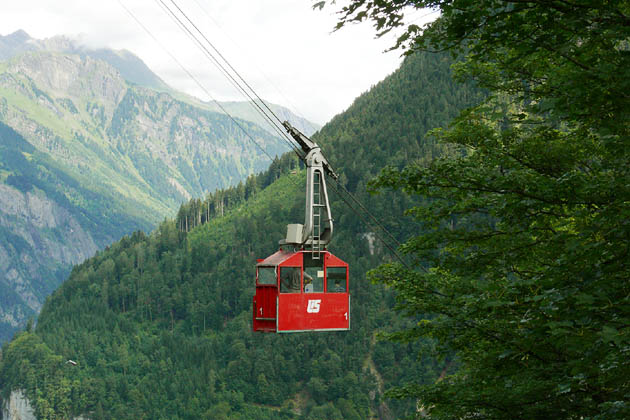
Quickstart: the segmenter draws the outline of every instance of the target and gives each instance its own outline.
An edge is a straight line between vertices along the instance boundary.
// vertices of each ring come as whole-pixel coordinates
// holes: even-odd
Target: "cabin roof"
[[[280,250],[278,251],[257,264],[257,266],[277,266],[279,265],[291,257],[297,254],[299,252],[291,252]]]

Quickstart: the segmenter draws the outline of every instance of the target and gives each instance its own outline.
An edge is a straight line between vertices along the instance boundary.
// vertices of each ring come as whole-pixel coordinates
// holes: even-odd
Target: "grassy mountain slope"
[[[251,148],[250,140],[226,116],[198,108],[173,98],[169,94],[127,84],[117,71],[103,62],[79,56],[53,53],[29,53],[0,65],[0,119],[20,133],[38,149],[49,154],[64,166],[126,196],[130,199],[157,209],[159,215],[177,207],[184,199],[235,183],[244,175],[268,165],[268,159]],[[253,125],[243,122],[251,135],[273,155],[283,150],[279,141]],[[213,171],[212,175],[202,172],[204,167]]]
[[[382,389],[411,377],[434,380],[444,367],[427,357],[421,370],[413,361],[418,348],[376,341],[376,333],[408,322],[392,312],[393,296],[389,290],[365,283],[365,272],[391,257],[378,246],[371,248],[365,235],[371,231],[333,195],[331,205],[338,224],[331,250],[351,265],[352,331],[345,333],[274,335],[252,333],[250,323],[255,259],[274,253],[287,223],[303,221],[304,177],[292,155],[276,160],[265,174],[249,178],[244,185],[215,193],[204,200],[193,200],[181,208],[176,221],[165,221],[149,237],[137,231],[75,268],[70,277],[45,303],[35,332],[24,332],[4,348],[0,376],[4,399],[13,389],[24,389],[34,403],[39,419],[82,412],[93,418],[222,418],[389,419],[414,412],[415,402],[385,401]],[[400,164],[439,153],[439,147],[426,137],[427,130],[446,122],[462,108],[479,99],[480,93],[468,86],[456,86],[450,79],[450,61],[442,55],[419,55],[408,58],[399,71],[359,98],[347,112],[331,121],[316,137],[333,164],[342,171],[342,181],[402,238],[414,228],[402,215],[406,200],[389,192],[367,198],[364,185],[383,164]],[[183,220],[201,220],[201,213],[212,216],[186,234],[179,229]],[[63,360],[78,360],[78,366],[69,369]],[[430,102],[437,102],[435,113]]]

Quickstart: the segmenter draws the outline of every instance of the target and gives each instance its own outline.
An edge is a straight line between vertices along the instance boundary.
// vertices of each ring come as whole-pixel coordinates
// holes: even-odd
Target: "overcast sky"
[[[401,62],[400,52],[382,52],[393,43],[393,37],[375,40],[374,31],[368,24],[356,25],[332,33],[336,19],[330,6],[319,12],[311,9],[312,0],[175,0],[197,26],[263,98],[288,107],[306,118],[321,124],[347,108],[356,97],[395,70]],[[0,34],[6,35],[20,29],[39,39],[62,34],[78,38],[90,46],[129,50],[137,55],[170,86],[205,100],[211,99],[170,55],[185,66],[214,98],[220,100],[244,100],[185,34],[166,14],[158,0],[18,0],[4,3],[0,8]],[[437,16],[424,11],[414,11],[407,19],[417,24]],[[153,35],[148,34],[141,24]]]

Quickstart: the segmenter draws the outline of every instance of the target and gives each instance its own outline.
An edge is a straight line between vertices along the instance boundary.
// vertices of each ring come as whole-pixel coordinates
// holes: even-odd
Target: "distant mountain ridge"
[[[0,60],[7,60],[29,51],[46,51],[89,56],[106,62],[119,71],[124,79],[132,83],[158,90],[170,90],[169,86],[150,70],[142,60],[127,50],[114,50],[105,48],[91,49],[83,46],[77,41],[65,36],[57,36],[42,40],[32,38],[22,29],[6,36],[0,36]]]
[[[261,116],[249,102],[231,101],[233,102],[220,102],[221,107],[229,113],[238,117],[255,123],[275,135],[276,133],[270,126],[268,122]],[[312,122],[301,116],[295,114],[287,108],[265,101],[266,105],[272,110],[281,121],[288,121],[296,128],[306,135],[310,136],[322,128],[319,124]],[[217,104],[213,102],[206,102],[207,106],[219,112],[222,112]]]
[[[168,92],[183,100],[187,95],[176,92],[158,76],[138,57],[129,51],[125,50],[115,50],[108,48],[92,48],[82,45],[80,41],[67,36],[61,35],[41,40],[33,38],[23,30],[19,30],[11,34],[4,36],[0,36],[0,61],[5,61],[27,52],[44,51],[84,56],[104,61],[119,71],[121,76],[127,81],[137,85],[147,87],[155,90]],[[228,102],[220,102],[221,106],[234,116],[255,123],[273,135],[277,135],[264,119],[257,113],[252,105],[245,101],[230,101]],[[285,107],[275,104],[267,103],[273,111],[283,120],[288,120],[298,129],[309,136],[318,130],[321,126],[295,114]],[[204,105],[217,112],[222,112],[221,108],[213,102],[203,102],[190,97],[184,100],[200,105]]]

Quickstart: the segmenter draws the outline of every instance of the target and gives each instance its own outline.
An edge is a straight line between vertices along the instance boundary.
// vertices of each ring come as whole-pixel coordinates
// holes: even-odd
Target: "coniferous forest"
[[[12,390],[23,389],[33,405],[38,419],[60,419],[83,414],[93,419],[222,419],[334,419],[397,418],[417,412],[417,399],[388,399],[385,390],[410,382],[431,383],[455,369],[451,360],[434,358],[436,344],[431,340],[398,344],[380,339],[380,334],[413,327],[418,317],[407,318],[394,311],[395,293],[388,287],[367,281],[367,272],[394,258],[380,242],[371,242],[373,227],[362,222],[332,190],[331,205],[337,228],[330,249],[350,264],[352,307],[352,328],[350,332],[274,335],[251,332],[251,313],[256,258],[263,258],[275,252],[288,224],[304,221],[304,171],[296,157],[289,155],[278,157],[267,171],[249,178],[244,184],[184,203],[174,220],[166,220],[152,233],[134,232],[73,269],[69,278],[46,302],[35,327],[30,325],[3,348],[0,375],[4,400]],[[399,70],[358,99],[313,137],[340,175],[340,182],[368,206],[401,242],[417,229],[417,222],[404,215],[406,209],[418,203],[418,199],[395,191],[367,192],[368,182],[386,165],[401,169],[411,162],[425,162],[450,151],[426,133],[434,128],[446,125],[463,109],[480,103],[486,95],[472,84],[458,84],[452,79],[451,60],[446,54],[418,54],[408,57]]]

